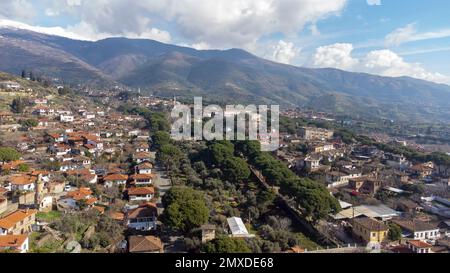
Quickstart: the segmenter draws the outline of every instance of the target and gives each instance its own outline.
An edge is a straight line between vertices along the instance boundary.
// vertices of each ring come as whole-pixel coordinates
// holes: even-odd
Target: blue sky
[[[115,36],[123,36],[133,38],[148,38],[170,43],[204,49],[243,48],[261,57],[288,64],[311,67],[333,67],[350,71],[371,73],[386,76],[409,76],[444,83],[450,83],[450,1],[444,0],[240,0],[145,0],[137,1],[107,0],[0,0],[0,25],[15,26],[72,38],[94,40]]]

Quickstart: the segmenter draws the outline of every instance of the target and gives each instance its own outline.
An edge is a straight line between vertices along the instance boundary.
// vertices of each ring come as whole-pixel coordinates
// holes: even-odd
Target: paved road
[[[154,170],[156,177],[154,183],[155,187],[159,190],[159,197],[157,200],[158,213],[160,216],[164,209],[161,202],[162,198],[165,194],[172,186],[171,180],[167,176],[166,171],[162,168],[158,166]],[[163,226],[163,233],[161,237],[163,239],[165,247],[165,253],[180,253],[184,251],[183,237],[171,235],[170,233],[165,234]]]
[[[158,189],[159,193],[159,197],[157,201],[158,210],[158,214],[161,214],[164,210],[162,206],[161,200],[164,195],[172,186],[171,180],[167,177],[166,172],[163,168],[159,167],[156,167],[154,171],[155,171],[156,178],[154,182],[156,188]]]

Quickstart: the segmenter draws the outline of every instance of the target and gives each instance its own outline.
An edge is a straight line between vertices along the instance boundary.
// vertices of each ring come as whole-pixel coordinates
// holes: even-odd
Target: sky
[[[446,0],[240,0],[144,0],[137,1],[123,0],[0,0],[0,26],[12,26],[76,39],[97,40],[110,37],[147,38],[163,42],[202,49],[218,49],[241,48],[261,57],[287,64],[316,68],[331,67],[356,72],[363,72],[386,76],[409,76],[450,85],[450,1]]]

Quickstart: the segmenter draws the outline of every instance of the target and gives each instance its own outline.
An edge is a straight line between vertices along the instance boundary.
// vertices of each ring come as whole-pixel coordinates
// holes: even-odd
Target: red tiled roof
[[[18,210],[14,212],[1,219],[0,220],[0,227],[5,229],[9,229],[13,227],[19,222],[27,218],[28,217],[37,213],[37,210]]]
[[[15,175],[9,178],[9,182],[14,185],[27,185],[32,184],[36,181],[36,177],[31,176],[27,175]]]
[[[418,240],[411,240],[409,241],[408,242],[408,243],[414,246],[414,247],[423,249],[424,248],[430,248],[433,246],[425,242]]]
[[[152,187],[138,187],[136,188],[129,188],[128,190],[128,194],[129,196],[140,195],[154,194],[154,188]]]
[[[111,174],[104,177],[103,180],[108,181],[119,181],[128,180],[128,175],[126,175],[117,173],[115,174]]]
[[[2,235],[4,236],[0,236],[0,248],[20,248],[28,238],[28,235]]]
[[[157,237],[153,236],[130,236],[129,239],[129,252],[157,252],[157,251],[161,252],[163,249],[163,245],[161,239]]]
[[[154,177],[154,175],[150,174],[135,174],[130,177],[133,179],[153,179]]]

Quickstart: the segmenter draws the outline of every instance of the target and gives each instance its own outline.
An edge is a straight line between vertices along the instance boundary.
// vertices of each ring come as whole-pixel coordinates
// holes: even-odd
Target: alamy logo
[[[224,109],[217,105],[210,105],[203,108],[203,102],[201,97],[195,97],[193,109],[189,105],[176,104],[170,115],[176,121],[172,124],[171,137],[175,140],[196,141],[205,140],[209,141],[216,140],[256,140],[261,142],[261,151],[274,151],[278,149],[279,145],[279,105],[274,105],[270,106],[270,112],[268,105],[249,105],[245,106],[241,105],[227,105]]]

